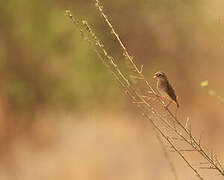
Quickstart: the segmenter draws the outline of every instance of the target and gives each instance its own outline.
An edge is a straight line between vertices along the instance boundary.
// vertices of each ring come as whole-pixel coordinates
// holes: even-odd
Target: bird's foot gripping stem
[[[168,108],[172,103],[172,101],[171,101],[166,105],[164,107],[167,111],[168,109]]]

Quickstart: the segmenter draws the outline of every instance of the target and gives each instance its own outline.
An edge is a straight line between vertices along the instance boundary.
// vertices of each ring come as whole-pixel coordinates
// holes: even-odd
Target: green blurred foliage
[[[65,1],[55,5],[53,1],[33,1],[23,0],[21,1],[8,1],[4,2],[4,6],[1,6],[1,26],[3,29],[0,34],[1,38],[0,44],[1,48],[1,61],[0,65],[2,73],[1,84],[1,92],[6,96],[12,110],[27,111],[32,111],[39,106],[47,107],[49,108],[78,110],[88,107],[88,104],[94,104],[94,102],[110,103],[115,95],[117,88],[113,83],[110,76],[103,67],[97,60],[95,54],[91,52],[87,44],[81,38],[78,32],[64,16],[64,10],[63,6],[67,6]],[[78,13],[79,3],[74,11]]]

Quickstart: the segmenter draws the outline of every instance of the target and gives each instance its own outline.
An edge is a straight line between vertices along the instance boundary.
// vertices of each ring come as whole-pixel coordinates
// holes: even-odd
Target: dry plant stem
[[[172,118],[177,124],[188,136],[189,140],[188,141],[185,137],[184,140],[188,142],[186,143],[190,143],[190,145],[204,157],[219,173],[224,176],[224,173],[223,168],[220,162],[216,159],[214,160],[212,156],[210,157],[203,148],[200,143],[200,139],[198,143],[197,141],[192,135],[191,129],[189,130],[188,131],[187,126],[184,126],[177,118],[168,108],[167,111]],[[156,96],[156,93],[145,78],[143,74],[142,69],[143,66],[142,65],[140,71],[133,61],[133,59],[129,54],[127,50],[122,42],[119,37],[119,36],[114,29],[111,23],[105,14],[103,10],[103,6],[100,4],[99,0],[96,0],[96,6],[100,12],[100,13],[110,28],[113,34],[119,43],[124,52],[124,56],[129,60],[135,71],[136,72],[139,74],[140,78],[140,79],[144,80],[145,83],[151,92]],[[178,133],[179,136],[180,134],[183,139],[183,135],[180,133]],[[161,99],[160,102],[162,103]],[[178,132],[177,130],[174,131]]]
[[[184,156],[175,146],[169,139],[169,137],[165,135],[157,125],[153,122],[152,118],[151,118],[147,115],[148,109],[145,110],[145,107],[139,104],[137,104],[137,106],[141,111],[144,116],[151,122],[154,127],[171,146],[183,159],[196,174],[200,179],[203,179],[197,171],[191,165]],[[130,96],[134,102],[138,102],[140,101],[142,97],[138,95],[138,93],[134,90],[130,86],[126,84],[126,86],[120,79],[121,77],[121,79],[125,76],[120,76],[120,73],[115,74],[113,70],[112,72],[113,76],[115,76],[115,78],[122,87],[124,90],[124,92]],[[69,16],[72,21],[79,29],[81,34],[88,43],[92,46],[93,44],[90,39],[86,36],[85,35],[83,30],[79,23],[73,18],[70,12],[67,12],[67,16]],[[108,66],[106,62],[97,50],[97,49],[94,48],[94,51],[97,52],[98,57],[99,57],[105,66],[111,70],[110,68],[112,67]],[[103,51],[106,58],[110,61],[112,60],[108,54],[106,53],[105,48]],[[119,67],[113,62],[111,63],[115,69]],[[101,43],[101,50],[102,48],[102,43],[96,42],[95,41],[96,45],[100,45]],[[86,29],[91,33],[89,30],[91,28],[87,27]],[[82,24],[86,25],[88,24],[84,23]],[[98,38],[92,38],[96,40]]]
[[[69,17],[74,25],[79,29],[80,33],[80,34],[84,39],[85,40],[87,41],[89,45],[93,50],[104,65],[112,74],[117,81],[118,81],[121,86],[125,87],[124,81],[123,83],[112,69],[111,69],[109,64],[104,60],[102,56],[99,52],[95,47],[93,44],[93,43],[88,37],[85,33],[85,32],[82,27],[81,23],[80,23],[74,18],[69,10],[67,10],[65,15]],[[122,75],[122,78],[125,79],[126,84],[127,82],[126,78]],[[103,45],[102,44],[98,44],[98,46],[103,47]],[[85,24],[88,22],[83,21],[83,24]],[[95,40],[99,42],[96,36],[95,37],[96,39]],[[122,73],[118,71],[120,75]]]
[[[100,12],[102,16],[110,28],[113,35],[114,35],[121,46],[124,52],[124,56],[127,57],[127,58],[132,66],[133,66],[134,70],[134,71],[138,73],[141,79],[143,79],[149,88],[151,92],[155,95],[156,95],[156,93],[145,78],[142,72],[143,70],[143,66],[142,64],[140,71],[134,62],[133,63],[133,59],[129,54],[126,48],[121,40],[119,36],[116,32],[109,20],[105,14],[103,10],[103,6],[101,5],[99,0],[96,0],[96,6]]]

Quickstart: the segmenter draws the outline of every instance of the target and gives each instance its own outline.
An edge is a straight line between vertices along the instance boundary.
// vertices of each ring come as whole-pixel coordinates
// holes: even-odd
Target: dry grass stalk
[[[121,89],[130,97],[132,101],[138,108],[141,112],[144,117],[150,121],[153,126],[155,130],[160,136],[156,136],[158,138],[162,137],[167,144],[171,147],[172,151],[176,152],[185,162],[193,171],[199,179],[204,179],[199,171],[201,169],[209,169],[218,171],[220,175],[224,176],[224,171],[222,166],[217,157],[214,153],[208,154],[204,148],[201,144],[201,136],[199,140],[198,140],[193,136],[191,128],[189,124],[189,117],[184,124],[168,109],[163,108],[163,110],[159,109],[154,104],[153,98],[157,97],[156,91],[154,90],[146,79],[143,73],[143,64],[140,69],[139,69],[135,63],[117,34],[111,23],[103,11],[103,7],[98,0],[96,0],[96,6],[110,29],[115,38],[119,43],[123,51],[123,54],[133,68],[130,70],[137,74],[137,78],[139,81],[143,81],[148,92],[151,93],[144,94],[142,90],[135,87],[131,81],[129,81],[129,78],[137,79],[135,77],[130,77],[128,73],[123,73],[115,62],[114,58],[108,54],[102,42],[100,41],[86,21],[78,22],[72,15],[70,11],[66,11],[66,14],[76,26],[79,30],[82,37],[87,41],[90,46],[96,53],[99,58],[105,66],[112,74],[115,79],[120,85]],[[204,162],[199,162],[199,168],[194,167],[191,162],[187,158],[187,153],[192,153],[197,152],[202,158]],[[176,173],[173,165],[171,160],[169,159],[167,151],[162,142],[161,139],[158,139],[161,143],[163,149],[172,171],[176,180],[177,178]],[[163,102],[159,98],[159,103],[163,106]],[[183,145],[180,147],[177,145],[181,142]],[[184,148],[187,144],[189,148]],[[163,113],[167,114],[164,117]]]

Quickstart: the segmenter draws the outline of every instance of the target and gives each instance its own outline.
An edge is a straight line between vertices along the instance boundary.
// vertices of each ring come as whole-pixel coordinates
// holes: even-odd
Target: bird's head
[[[167,78],[164,72],[157,72],[154,74],[154,78],[156,78],[160,80],[166,80]]]

